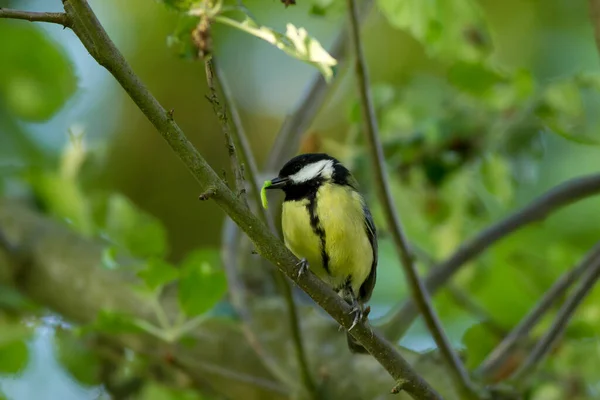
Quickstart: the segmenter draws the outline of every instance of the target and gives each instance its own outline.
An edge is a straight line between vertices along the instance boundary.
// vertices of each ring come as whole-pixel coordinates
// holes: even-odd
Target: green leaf
[[[33,332],[32,328],[21,323],[4,322],[0,322],[0,347],[8,345],[17,341],[24,341],[29,340]]]
[[[116,259],[118,249],[114,246],[110,246],[103,249],[101,257],[102,266],[107,269],[113,270],[118,268],[119,264]]]
[[[69,140],[62,150],[58,171],[46,170],[34,170],[29,173],[26,178],[30,183],[40,201],[44,204],[49,213],[68,222],[72,228],[85,235],[90,235],[94,233],[94,225],[91,206],[78,181],[79,171],[87,155],[84,143],[81,135],[70,134]]]
[[[146,400],[200,400],[201,398],[196,392],[190,389],[177,389],[168,387],[152,381],[149,381],[144,387],[139,398]]]
[[[590,116],[586,115],[586,110],[584,100],[581,93],[580,82],[576,77],[571,78],[553,83],[546,88],[543,93],[541,102],[537,108],[536,113],[550,130],[568,140],[583,144],[600,144],[600,138],[597,137],[597,130],[598,120],[590,121]],[[584,84],[593,84],[593,82],[586,83],[584,79]]]
[[[179,277],[179,271],[170,264],[165,261],[158,259],[152,259],[147,262],[146,268],[138,272],[138,276],[144,281],[147,287],[153,290],[170,282],[173,281]]]
[[[187,11],[191,9],[194,5],[200,2],[201,1],[195,0],[163,0],[161,1],[170,7],[180,11]]]
[[[343,2],[334,0],[312,0],[309,13],[314,16],[323,17],[332,15],[337,15],[342,14],[345,10]]]
[[[490,51],[489,34],[480,9],[478,3],[472,0],[379,0],[378,3],[383,14],[387,18],[391,25],[407,31],[424,45],[425,50],[430,54],[451,60],[475,60],[480,59]]]
[[[485,325],[485,323],[479,323],[471,326],[463,335],[462,342],[466,349],[467,356],[466,363],[466,367],[469,369],[473,369],[477,367],[494,348],[497,344],[497,341]]]
[[[473,95],[483,95],[489,92],[493,87],[495,85],[504,81],[503,76],[480,63],[460,61],[454,64],[448,71],[448,78],[449,82],[461,90],[462,90]]]
[[[51,40],[49,35],[37,26],[24,22],[13,22],[3,21],[0,25],[0,38],[11,38],[2,42],[2,61],[0,65],[0,103],[5,103],[11,113],[25,120],[38,122],[46,120],[58,111],[73,94],[77,86],[77,80],[72,66],[60,45]]]
[[[287,54],[299,60],[315,66],[322,74],[328,83],[333,76],[333,68],[338,62],[325,50],[317,40],[310,36],[304,28],[298,28],[289,22],[286,26],[286,31],[285,35],[277,32],[270,28],[258,24],[247,16],[242,22],[223,16],[218,16],[214,19],[219,22],[233,27],[264,40],[283,51]],[[199,12],[206,12],[203,10],[199,11],[192,10],[190,13],[195,16]]]
[[[83,328],[81,332],[95,331],[95,330],[111,334],[136,333],[142,332],[143,330],[137,326],[133,317],[117,312],[106,310],[99,311],[99,313],[95,321],[91,324]]]
[[[174,49],[180,57],[192,60],[196,58],[198,51],[191,39],[191,33],[198,24],[198,18],[187,14],[179,15],[174,31],[167,38],[167,43],[168,47]]]
[[[28,362],[29,353],[26,341],[24,340],[17,340],[10,342],[6,342],[0,345],[0,374],[16,374],[22,371],[26,366]]]
[[[180,304],[184,312],[189,316],[199,315],[211,310],[224,295],[227,288],[226,278],[222,270],[218,251],[211,249],[201,249],[192,252],[183,262],[180,268],[179,297]]]
[[[514,196],[514,193],[512,179],[512,173],[510,169],[509,161],[505,158],[495,153],[489,154],[483,159],[481,167],[482,182],[489,193],[493,195],[496,200],[499,200],[501,204],[507,206]]]
[[[54,348],[57,358],[62,365],[78,382],[84,385],[91,386],[96,385],[100,383],[100,375],[101,363],[96,354],[81,339],[77,337],[71,332],[62,329],[58,329],[54,337]]]
[[[105,228],[106,234],[115,242],[123,246],[130,251],[132,255],[140,257],[163,257],[167,250],[167,234],[165,229],[161,222],[156,218],[140,210],[127,198],[119,194],[113,194],[109,199],[107,207],[107,214]]]

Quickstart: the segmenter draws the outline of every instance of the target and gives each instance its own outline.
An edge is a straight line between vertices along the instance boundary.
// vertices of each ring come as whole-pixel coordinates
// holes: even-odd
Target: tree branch
[[[219,73],[218,68],[215,68],[215,75],[223,93],[226,107],[229,109],[235,127],[233,133],[244,160],[249,167],[248,170],[250,183],[255,205],[261,220],[275,233],[274,223],[268,214],[261,205],[260,188],[257,178],[258,174],[258,169],[246,135],[238,112],[235,106],[232,95],[227,84],[224,74]],[[300,325],[296,307],[293,297],[292,288],[281,271],[273,270],[272,276],[279,289],[286,304],[288,321],[294,347],[297,362],[304,388],[313,399],[318,398],[317,393],[317,387],[312,377],[308,363],[306,353],[303,345]]]
[[[124,268],[118,273],[101,267],[104,245],[83,238],[60,223],[40,216],[23,205],[23,201],[10,201],[0,198],[0,258],[0,283],[12,285],[30,299],[60,314],[70,322],[85,324],[93,323],[101,311],[116,313],[155,323],[152,301],[132,288],[132,283],[136,283],[130,271]],[[106,340],[115,345],[132,349],[140,354],[149,356],[153,363],[164,367],[166,354],[181,365],[181,369],[195,382],[204,382],[208,380],[229,398],[244,398],[243,394],[249,392],[258,394],[255,398],[274,398],[282,400],[290,397],[286,387],[272,381],[272,376],[263,368],[253,352],[247,347],[237,328],[208,321],[215,338],[207,337],[206,331],[192,333],[194,347],[170,345],[147,334],[121,335],[114,333],[106,336]],[[197,360],[201,360],[206,364],[218,365],[222,360],[224,348],[231,347],[231,343],[236,343],[235,351],[227,353],[229,370],[235,370],[242,374],[255,376],[257,380],[269,381],[272,388],[278,388],[274,395],[271,388],[255,388],[249,383],[232,384],[230,376],[225,376],[217,371],[208,371],[196,364]],[[176,297],[162,299],[165,307],[177,302]],[[133,264],[133,260],[121,260],[123,265]]]
[[[68,18],[66,13],[40,12],[35,12],[16,10],[4,8],[0,8],[0,18],[13,19],[24,20],[32,22],[44,22],[57,24],[61,25],[65,28],[70,27],[70,22]]]
[[[545,357],[549,352],[553,350],[563,334],[567,326],[569,321],[573,316],[577,308],[593,288],[600,276],[600,255],[597,251],[593,251],[595,257],[589,261],[590,265],[586,272],[582,275],[580,284],[559,310],[552,325],[537,343],[527,358],[518,370],[513,374],[509,380],[517,385],[521,384]]]
[[[152,95],[133,71],[110,39],[85,0],[63,0],[64,9],[72,23],[72,28],[92,57],[112,74],[192,174],[198,182],[201,190],[214,189],[213,199],[252,240],[258,253],[270,261],[295,282],[320,306],[326,311],[341,325],[348,330],[352,324],[353,319],[350,313],[350,307],[323,282],[311,273],[304,274],[299,278],[295,272],[298,260],[248,209],[223,182],[197,151],[168,113]],[[403,357],[384,339],[373,331],[365,322],[360,322],[350,333],[372,354],[394,379],[403,383],[401,387],[415,399],[440,399],[439,394],[413,370]]]
[[[205,56],[204,62],[205,66],[206,78],[210,94],[208,98],[213,108],[215,114],[219,120],[224,136],[227,150],[229,157],[231,169],[235,179],[235,186],[237,194],[244,204],[248,207],[248,203],[245,189],[243,169],[238,159],[236,147],[231,133],[228,119],[226,106],[222,106],[219,101],[217,90],[214,83],[214,77],[215,73],[211,56]]]
[[[374,107],[371,97],[367,67],[363,51],[358,20],[358,12],[356,0],[347,0],[350,18],[350,26],[351,40],[356,57],[355,66],[365,127],[365,135],[368,143],[375,172],[375,179],[380,200],[398,253],[403,265],[405,274],[412,292],[412,296],[425,320],[426,324],[447,364],[454,377],[455,382],[464,397],[468,399],[475,399],[479,398],[464,366],[456,354],[444,332],[438,317],[433,307],[425,286],[418,275],[407,239],[395,208],[388,182],[382,145],[380,140]]]
[[[461,267],[498,241],[528,224],[542,220],[552,213],[563,207],[596,194],[600,193],[600,174],[596,174],[573,179],[556,186],[521,209],[506,218],[482,231],[473,238],[460,246],[448,259],[438,265],[426,278],[425,284],[429,293],[434,293],[446,283]],[[393,341],[399,340],[410,326],[418,314],[417,309],[413,300],[407,300],[388,318],[386,323],[381,326],[384,336]]]
[[[557,300],[562,297],[571,285],[575,282],[587,271],[594,266],[594,262],[600,255],[600,241],[587,254],[579,264],[561,276],[543,296],[535,306],[519,323],[486,358],[478,368],[476,374],[484,380],[489,379],[495,372],[506,360],[513,350],[516,344],[526,337],[539,321],[550,309]]]

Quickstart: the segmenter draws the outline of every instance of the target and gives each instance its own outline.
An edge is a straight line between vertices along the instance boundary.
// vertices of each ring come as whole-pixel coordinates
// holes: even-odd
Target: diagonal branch
[[[555,187],[536,199],[528,205],[495,224],[485,229],[470,240],[460,246],[458,250],[445,261],[441,263],[427,276],[425,283],[429,292],[434,293],[440,288],[463,266],[496,242],[528,224],[542,220],[554,212],[575,202],[600,193],[600,174],[577,178],[567,181]],[[416,306],[413,300],[408,300],[399,307],[381,328],[385,336],[390,340],[396,341],[401,338],[418,314]]]
[[[261,205],[259,184],[257,178],[259,172],[237,109],[234,104],[232,95],[225,78],[224,74],[220,73],[219,69],[215,67],[215,75],[223,93],[225,105],[230,111],[234,125],[233,135],[241,152],[242,157],[248,167],[248,174],[250,183],[251,191],[255,205],[262,222],[269,226],[272,232],[275,232],[274,223],[270,216]],[[317,388],[311,374],[301,335],[301,330],[296,305],[294,302],[292,290],[290,284],[279,270],[273,270],[273,279],[280,290],[286,304],[289,328],[291,333],[299,369],[304,387],[312,398],[317,398]]]
[[[199,153],[172,118],[171,114],[162,107],[134,72],[111,40],[85,0],[63,0],[63,5],[68,16],[72,23],[72,28],[92,57],[112,74],[196,179],[202,191],[211,190],[212,198],[252,240],[258,253],[274,264],[291,279],[340,324],[347,329],[352,325],[353,319],[350,314],[351,308],[323,282],[310,272],[298,277],[294,270],[298,260],[248,209],[225,184]],[[390,343],[373,331],[364,321],[353,328],[351,333],[377,360],[399,384],[398,388],[407,391],[414,399],[441,399],[440,395],[421,377],[412,368]]]
[[[16,10],[4,8],[0,8],[0,18],[24,20],[32,22],[44,22],[57,24],[61,25],[65,28],[67,28],[71,25],[66,13],[62,12],[61,13],[49,12],[36,12]]]
[[[367,68],[361,41],[356,0],[347,0],[350,17],[350,27],[352,43],[356,57],[355,66],[365,127],[365,133],[374,167],[376,184],[386,219],[403,266],[405,275],[412,292],[412,296],[425,320],[427,326],[443,356],[454,378],[456,384],[465,399],[475,399],[479,398],[464,366],[452,347],[450,342],[444,332],[439,319],[432,305],[429,295],[425,286],[418,275],[410,247],[394,205],[388,182],[382,145],[380,140],[373,102],[371,98]]]
[[[580,284],[578,286],[560,309],[552,325],[537,343],[527,358],[518,370],[511,376],[510,381],[518,385],[522,383],[535,369],[543,360],[547,354],[553,350],[565,331],[569,321],[573,316],[578,307],[593,288],[600,277],[600,255],[597,251],[593,251],[594,258],[589,261],[589,267],[586,272],[582,275]]]
[[[600,255],[600,241],[588,253],[580,263],[574,268],[562,275],[544,295],[536,305],[502,341],[488,356],[478,368],[476,373],[484,380],[490,377],[506,360],[513,350],[515,346],[522,339],[527,336],[540,320],[551,308],[554,303],[565,294],[569,287],[574,283],[585,273],[594,266],[594,262]]]

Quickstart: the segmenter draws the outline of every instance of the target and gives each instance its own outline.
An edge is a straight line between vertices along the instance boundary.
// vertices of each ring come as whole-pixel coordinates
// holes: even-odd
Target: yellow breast
[[[282,220],[285,243],[298,258],[306,258],[309,263],[309,268],[322,279],[336,289],[343,284],[350,275],[353,289],[356,294],[369,274],[373,260],[373,251],[365,229],[362,197],[349,187],[331,184],[327,184],[320,187],[315,198],[315,215],[318,219],[318,224],[324,232],[324,242],[328,260],[327,271],[323,265],[322,242],[311,226],[309,210],[309,200],[304,199],[300,201],[288,201],[284,203],[283,208]]]

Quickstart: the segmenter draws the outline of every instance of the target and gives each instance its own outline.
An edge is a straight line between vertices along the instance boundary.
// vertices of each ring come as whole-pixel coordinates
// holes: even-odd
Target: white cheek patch
[[[291,180],[296,183],[306,182],[312,179],[316,178],[320,176],[329,180],[332,176],[334,171],[333,160],[322,160],[317,162],[309,164],[304,167],[296,173],[290,176]]]

